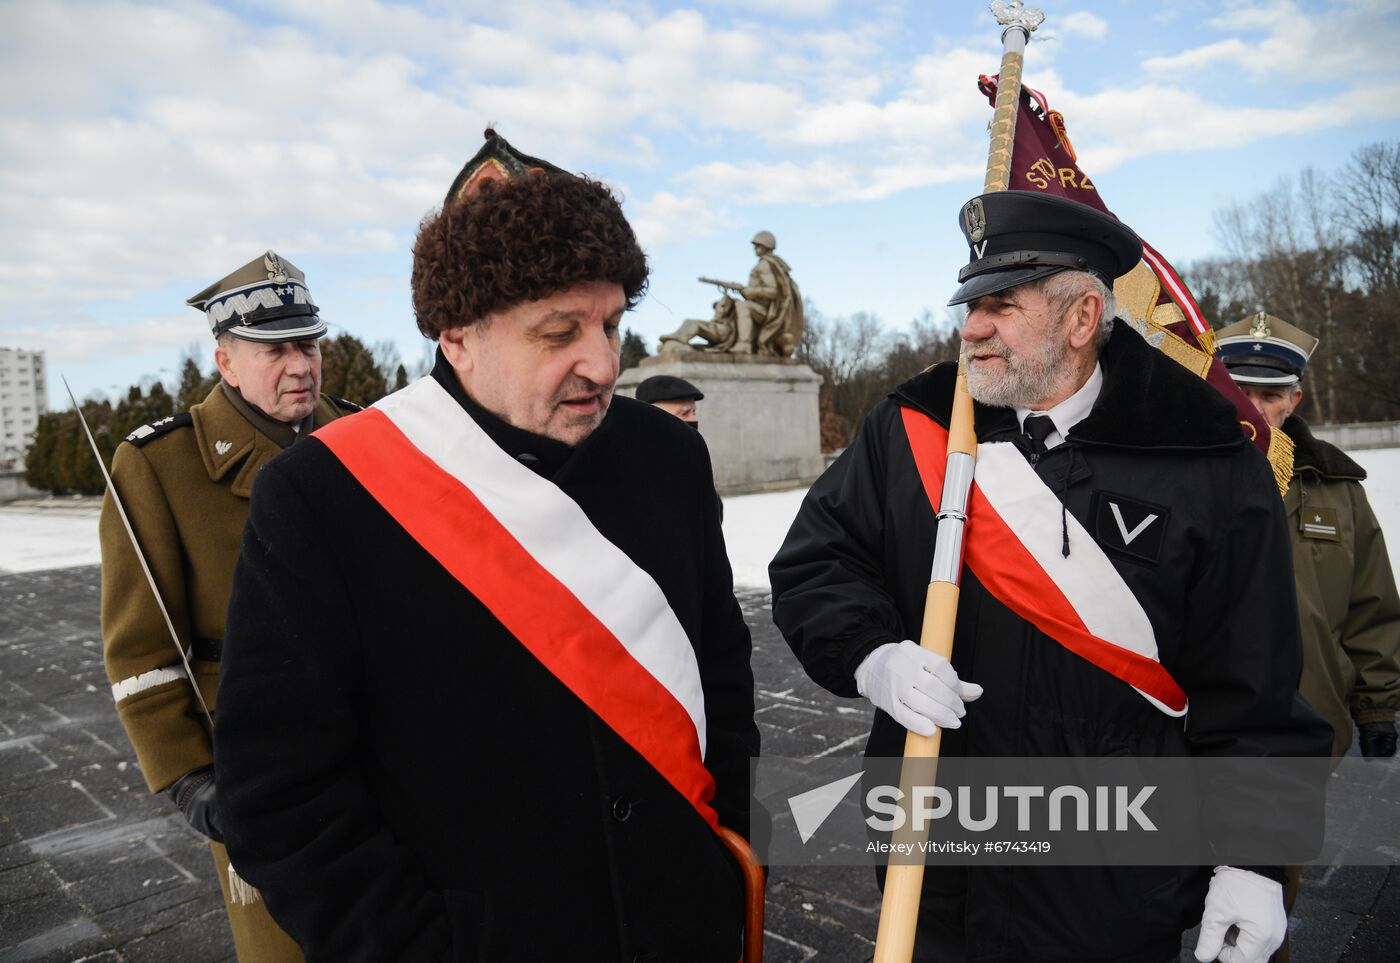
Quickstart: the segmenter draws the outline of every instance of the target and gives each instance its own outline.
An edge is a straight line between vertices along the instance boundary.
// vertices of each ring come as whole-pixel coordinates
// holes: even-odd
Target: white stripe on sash
[[[704,698],[696,656],[689,639],[655,579],[600,533],[573,499],[500,449],[435,379],[429,376],[374,403],[411,442],[440,468],[460,481],[533,558],[564,586],[617,638],[630,655],[678,701],[693,721],[702,759],[707,745]]]
[[[1013,444],[1004,441],[978,444],[975,481],[992,506],[1060,590],[1092,635],[1160,663],[1154,630],[1147,613],[1106,554],[1073,514],[1063,511],[1064,506]],[[1140,694],[1163,712],[1176,717],[1184,716],[1138,688]],[[1072,554],[1067,559],[1062,552],[1062,518],[1068,532]]]

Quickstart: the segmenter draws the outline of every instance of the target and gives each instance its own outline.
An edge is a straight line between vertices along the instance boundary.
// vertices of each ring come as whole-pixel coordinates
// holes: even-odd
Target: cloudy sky
[[[410,364],[423,358],[407,287],[415,225],[435,205],[490,123],[522,150],[603,179],[618,190],[654,267],[650,296],[625,323],[653,341],[688,317],[707,316],[713,295],[695,276],[747,277],[754,231],[772,230],[805,295],[828,316],[870,310],[896,329],[929,308],[939,316],[965,252],[954,222],[961,202],[980,191],[990,111],[975,81],[999,66],[999,32],[981,0],[698,0],[688,3],[522,0],[143,2],[139,0],[0,0],[0,255],[7,305],[0,317],[0,345],[46,350],[51,374],[65,374],[81,395],[109,392],[148,375],[170,378],[182,351],[195,346],[208,363],[213,341],[185,298],[270,247],[302,268],[327,321],[370,342],[391,340]],[[1218,252],[1212,213],[1308,165],[1330,173],[1361,145],[1400,136],[1400,7],[1391,0],[1334,2],[1045,0],[1046,22],[1027,53],[1026,80],[1063,113],[1081,162],[1113,210],[1179,264]]]

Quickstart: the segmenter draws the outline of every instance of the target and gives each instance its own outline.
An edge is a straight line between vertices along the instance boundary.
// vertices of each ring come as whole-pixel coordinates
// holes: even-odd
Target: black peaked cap
[[[1091,271],[1111,287],[1115,279],[1134,268],[1142,256],[1142,242],[1132,230],[1111,216],[1080,203],[1046,193],[1010,190],[979,195],[963,206],[958,222],[969,244],[969,262],[959,273],[960,286],[948,303],[960,304],[1068,269]]]

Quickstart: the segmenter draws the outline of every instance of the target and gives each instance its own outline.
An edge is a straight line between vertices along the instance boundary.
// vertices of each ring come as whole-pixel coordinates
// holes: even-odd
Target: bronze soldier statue
[[[706,341],[701,350],[782,357],[791,356],[800,340],[804,324],[802,299],[789,265],[775,253],[776,241],[771,231],[759,231],[751,241],[758,258],[746,285],[702,276],[699,281],[720,287],[721,299],[715,302],[714,316],[708,321],[689,319],[676,331],[661,338],[662,350],[673,350],[688,346],[692,338],[700,337]]]

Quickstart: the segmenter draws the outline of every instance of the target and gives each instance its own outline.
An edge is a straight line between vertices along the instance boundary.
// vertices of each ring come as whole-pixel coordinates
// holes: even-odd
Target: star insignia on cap
[[[1262,350],[1262,345],[1258,344],[1254,344],[1251,349],[1257,352]]]

